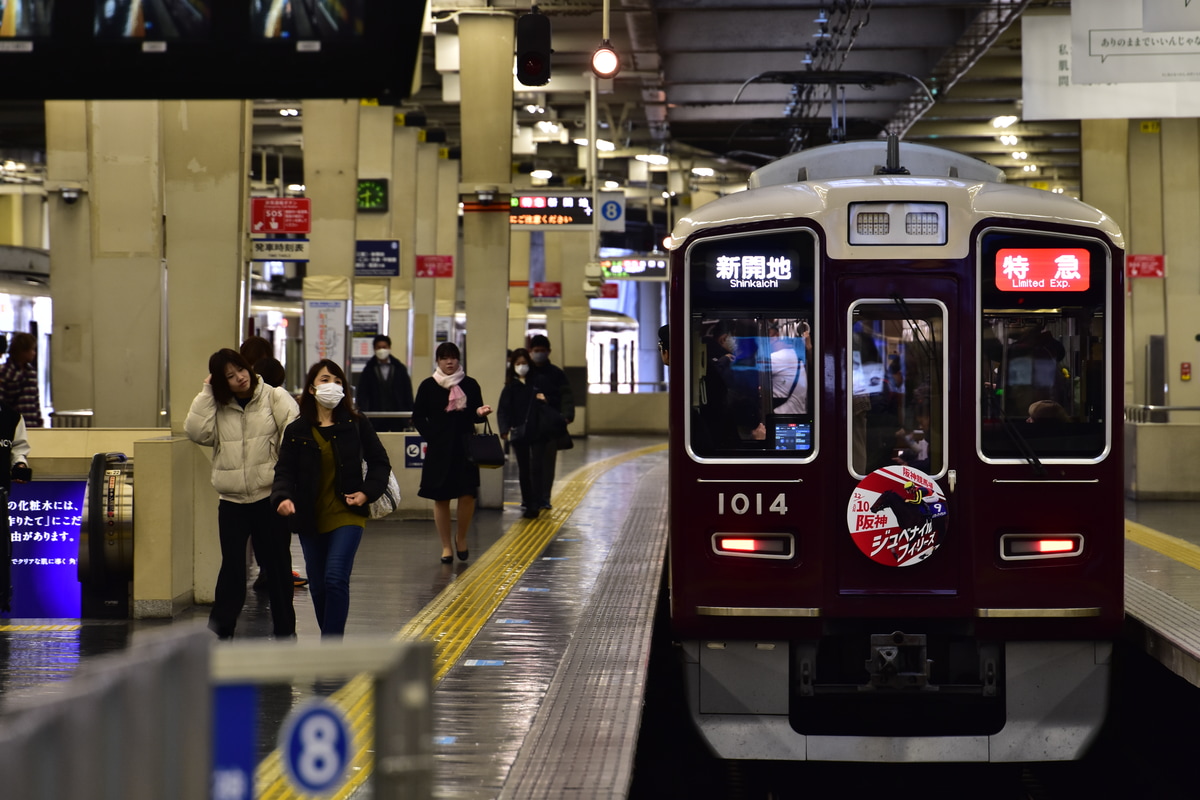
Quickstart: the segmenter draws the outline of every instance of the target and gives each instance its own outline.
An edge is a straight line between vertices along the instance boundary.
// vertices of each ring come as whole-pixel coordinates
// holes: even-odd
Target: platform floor
[[[666,443],[655,437],[592,437],[560,456],[554,509],[530,524],[515,504],[478,512],[468,540],[471,560],[443,566],[433,521],[376,522],[368,525],[355,565],[347,638],[413,635],[435,641],[435,798],[586,797],[575,789],[586,785],[595,796],[618,797],[629,773],[649,644],[649,627],[665,544]],[[1200,503],[1126,502],[1126,598],[1129,635],[1175,672],[1200,685]],[[209,608],[195,607],[173,621],[0,620],[0,695],[49,693],[89,658],[126,647],[134,640],[169,625],[204,623]],[[260,788],[278,788],[278,767],[271,763],[278,725],[292,707],[312,695],[352,691],[341,684],[268,686],[261,697]],[[271,627],[265,596],[251,591],[239,624],[238,637],[268,637]],[[295,591],[299,638],[319,638],[306,588]],[[564,769],[540,756],[538,748],[565,746],[578,756]],[[594,758],[600,737],[624,739],[611,757]],[[517,497],[515,466],[505,470],[506,497]],[[296,544],[293,561],[303,572],[303,558]],[[346,797],[370,797],[364,785]],[[262,796],[288,797],[284,791],[263,791]],[[436,626],[456,625],[453,635]]]

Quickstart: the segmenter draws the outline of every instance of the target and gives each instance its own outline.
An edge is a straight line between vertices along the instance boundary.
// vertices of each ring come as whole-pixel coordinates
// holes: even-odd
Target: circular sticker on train
[[[934,479],[925,473],[907,466],[896,465],[881,468],[866,476],[854,490],[849,503],[847,517],[850,534],[857,547],[870,559],[885,566],[906,567],[922,562],[930,556],[944,540],[948,522],[948,508],[944,494]]]

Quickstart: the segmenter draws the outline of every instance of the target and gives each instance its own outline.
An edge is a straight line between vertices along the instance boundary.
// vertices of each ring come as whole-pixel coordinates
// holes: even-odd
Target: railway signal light
[[[549,82],[551,75],[551,27],[548,17],[538,12],[535,5],[532,12],[517,19],[516,36],[516,75],[520,83],[527,86],[543,86]]]

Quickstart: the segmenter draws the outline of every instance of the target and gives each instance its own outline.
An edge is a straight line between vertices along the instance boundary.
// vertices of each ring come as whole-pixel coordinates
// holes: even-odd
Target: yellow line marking
[[[1200,571],[1200,547],[1182,539],[1166,534],[1130,520],[1125,520],[1125,534],[1127,539]]]
[[[533,520],[520,519],[475,562],[412,619],[394,638],[432,641],[434,646],[433,680],[435,687],[462,655],[488,619],[554,537],[600,476],[628,460],[666,450],[664,443],[619,454],[582,467],[563,480],[553,498],[554,509]],[[343,709],[353,730],[355,753],[350,765],[350,779],[332,798],[344,800],[369,778],[373,769],[373,707],[372,676],[361,673],[328,698]],[[308,795],[297,794],[283,772],[281,756],[277,749],[262,761],[255,774],[258,800],[298,800]]]
[[[83,627],[79,624],[49,625],[14,625],[0,624],[0,632],[35,632],[58,631],[76,631]]]

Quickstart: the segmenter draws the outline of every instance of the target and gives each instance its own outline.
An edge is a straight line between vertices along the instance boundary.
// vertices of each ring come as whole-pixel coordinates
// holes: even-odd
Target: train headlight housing
[[[713,553],[723,556],[777,559],[787,560],[795,556],[795,540],[793,534],[779,533],[717,533],[712,536]]]
[[[890,202],[850,203],[849,209],[850,223],[847,233],[849,245],[907,245],[911,246],[928,245],[941,246],[947,243],[948,212],[946,203]]]

